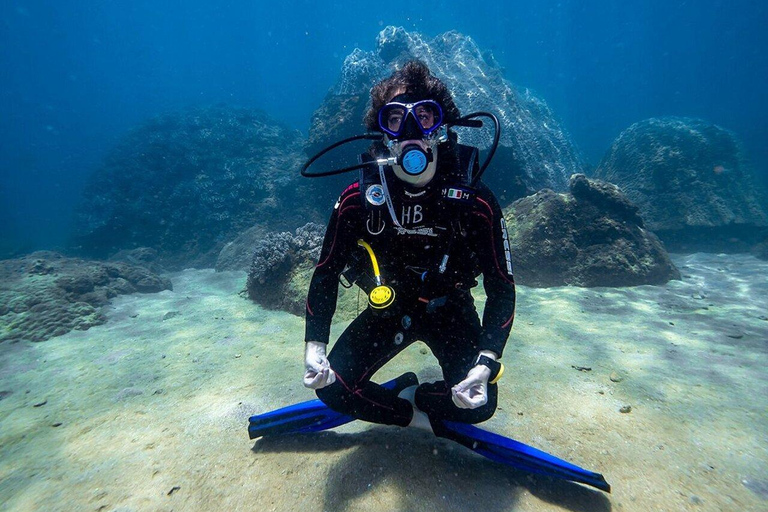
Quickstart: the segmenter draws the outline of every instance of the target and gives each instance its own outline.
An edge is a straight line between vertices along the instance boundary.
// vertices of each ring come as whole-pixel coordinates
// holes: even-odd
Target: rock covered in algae
[[[321,251],[325,227],[314,223],[309,223],[293,232],[274,232],[265,236],[256,246],[248,273],[247,290],[249,298],[266,308],[280,310],[303,316],[305,312],[306,299],[310,281]],[[360,309],[366,306],[367,302],[361,300],[359,305],[357,290],[340,287],[335,319],[344,320],[353,318]]]
[[[53,252],[36,252],[22,258],[0,261],[0,341],[43,341],[55,336],[63,335],[74,329],[83,330],[106,322],[106,318],[100,310],[110,299],[118,295],[139,292],[148,293],[171,289],[171,282],[143,267],[119,262],[100,262],[69,258]]]
[[[616,184],[638,208],[647,226],[659,236],[674,250],[745,251],[767,235],[768,219],[764,194],[755,187],[753,171],[736,136],[726,129],[699,119],[666,117],[648,119],[632,125],[619,135],[595,171],[595,177]]]
[[[546,189],[515,202],[503,212],[508,226],[516,281],[531,286],[630,286],[646,284],[661,284],[681,277],[661,243],[653,233],[645,229],[638,210],[616,186],[577,174],[571,177],[569,194],[557,193]]]
[[[171,112],[155,117],[128,133],[108,155],[103,164],[90,179],[77,213],[74,246],[79,253],[91,257],[104,258],[120,250],[141,246],[155,248],[166,268],[212,267],[221,248],[241,232],[259,222],[269,221],[273,229],[293,228],[307,222],[307,213],[314,205],[306,196],[309,184],[300,178],[298,170],[304,158],[302,150],[304,139],[298,131],[284,126],[261,111],[220,105]]]
[[[219,253],[215,266],[215,271],[224,271],[241,270],[247,272],[251,264],[255,250],[259,247],[260,243],[269,232],[267,227],[263,224],[257,224],[241,233],[233,240],[225,245]]]

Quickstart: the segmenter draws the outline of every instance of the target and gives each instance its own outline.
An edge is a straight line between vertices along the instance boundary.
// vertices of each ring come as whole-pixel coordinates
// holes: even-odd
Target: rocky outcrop
[[[310,280],[321,251],[325,227],[319,224],[309,223],[293,232],[274,232],[267,235],[256,245],[248,275],[246,286],[249,298],[266,308],[287,311],[300,316],[304,316],[306,299]],[[356,290],[340,289],[335,320],[347,320],[353,318],[361,307],[366,307],[368,301],[364,300],[359,305]]]
[[[226,244],[219,254],[215,266],[215,270],[219,272],[222,271],[241,270],[247,272],[252,262],[254,253],[269,232],[264,225],[258,224],[245,231],[239,235],[232,241]]]
[[[711,250],[722,251],[745,250],[765,236],[768,219],[764,207],[766,198],[755,188],[752,171],[740,144],[732,132],[701,120],[682,118],[647,119],[633,125],[621,133],[595,171],[595,177],[617,184],[638,207],[647,227],[660,236],[671,250]]]
[[[134,249],[125,249],[118,252],[110,257],[108,261],[129,263],[129,264],[146,268],[155,273],[159,273],[166,270],[158,263],[158,251],[149,247],[138,247]]]
[[[754,256],[760,259],[764,260],[768,260],[768,236],[760,242],[759,242],[752,247],[751,252]]]
[[[575,175],[570,179],[570,194],[557,193],[547,189],[515,202],[504,211],[510,237],[516,281],[521,284],[541,287],[568,285],[593,287],[598,286],[632,286],[646,284],[661,284],[681,277],[658,238],[645,228],[638,210],[616,186],[609,183],[588,179],[583,175]]]
[[[429,40],[417,33],[389,26],[380,32],[373,51],[367,52],[357,49],[346,57],[339,79],[313,116],[309,136],[309,148],[312,153],[342,138],[364,132],[362,120],[369,101],[369,90],[374,83],[389,75],[398,65],[415,58],[425,62],[433,73],[448,85],[462,114],[478,111],[487,111],[496,114],[501,122],[502,134],[499,150],[490,169],[483,178],[496,192],[503,204],[545,188],[565,191],[569,175],[583,171],[583,166],[571,141],[545,102],[529,90],[513,86],[503,75],[503,71],[490,53],[482,51],[470,37],[451,31]],[[492,130],[488,122],[484,129],[457,128],[460,142],[487,149],[492,141]],[[359,147],[346,154],[346,162],[354,163]]]
[[[106,318],[99,309],[117,295],[137,292],[148,293],[171,289],[171,282],[140,266],[117,262],[98,262],[67,258],[53,252],[35,252],[23,258],[0,261],[0,337],[0,341],[41,341],[67,333],[74,329],[83,330],[106,322]]]
[[[153,119],[128,134],[91,179],[77,212],[77,232],[74,245],[83,254],[102,258],[121,250],[145,246],[158,250],[161,262],[168,267],[203,266],[212,267],[221,248],[240,233],[260,221],[268,220],[275,229],[299,226],[314,218],[314,203],[310,200],[306,180],[301,180],[298,171],[304,159],[301,149],[304,142],[299,132],[283,127],[260,111],[217,106],[170,113]]]
[[[289,311],[295,314],[303,314],[306,291],[295,290],[293,281],[299,276],[304,276],[316,263],[320,253],[325,227],[311,223],[297,229],[295,233],[285,232],[268,233],[257,245],[254,250],[247,280],[247,289],[249,297],[266,308]]]

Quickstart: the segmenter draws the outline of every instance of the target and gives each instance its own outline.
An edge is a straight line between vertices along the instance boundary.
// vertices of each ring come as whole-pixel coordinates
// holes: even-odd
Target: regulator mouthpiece
[[[428,152],[424,150],[419,146],[415,144],[411,144],[404,147],[401,155],[399,164],[407,174],[414,176],[420,175],[422,173],[426,170],[427,166],[432,160],[432,156],[431,151]]]

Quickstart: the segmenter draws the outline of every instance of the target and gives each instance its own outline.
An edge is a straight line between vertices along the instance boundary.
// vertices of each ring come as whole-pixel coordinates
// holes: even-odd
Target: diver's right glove
[[[326,356],[326,350],[327,344],[314,341],[307,341],[305,345],[305,365],[306,371],[304,375],[303,382],[305,387],[313,389],[319,389],[329,385],[335,382],[336,376]]]

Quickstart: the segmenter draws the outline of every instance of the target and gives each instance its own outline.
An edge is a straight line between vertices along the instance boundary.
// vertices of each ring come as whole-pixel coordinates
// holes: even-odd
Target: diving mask
[[[378,116],[379,128],[393,139],[427,137],[440,127],[443,121],[443,112],[439,104],[433,100],[422,100],[411,103],[404,103],[393,101],[386,104],[379,110]]]

